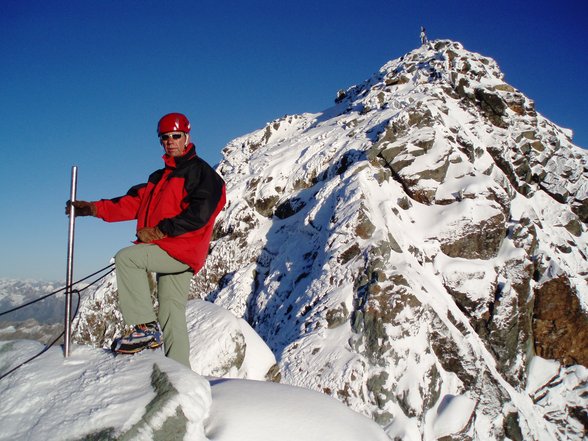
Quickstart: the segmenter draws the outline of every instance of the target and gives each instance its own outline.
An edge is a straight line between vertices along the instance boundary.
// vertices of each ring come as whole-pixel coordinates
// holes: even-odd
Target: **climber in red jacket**
[[[171,113],[160,118],[157,129],[160,142],[165,151],[163,158],[165,167],[152,173],[147,182],[133,187],[123,196],[112,199],[91,202],[81,201],[67,202],[66,211],[68,215],[73,204],[75,216],[94,216],[109,222],[137,220],[137,240],[134,245],[120,250],[115,257],[115,261],[120,308],[126,324],[134,327],[133,331],[113,342],[112,348],[115,352],[134,353],[147,348],[156,348],[162,344],[162,331],[165,355],[189,367],[189,344],[186,320],[186,306],[189,287],[192,277],[204,264],[207,255],[215,220],[225,203],[225,185],[221,177],[204,161],[196,155],[195,146],[190,141],[190,123],[183,114]],[[149,271],[157,274],[159,309],[156,316],[151,300],[148,278]]]

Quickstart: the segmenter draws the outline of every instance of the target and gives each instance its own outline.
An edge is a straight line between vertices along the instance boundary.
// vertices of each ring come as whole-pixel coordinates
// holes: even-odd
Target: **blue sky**
[[[185,112],[191,120],[199,154],[212,165],[221,160],[221,150],[231,139],[250,132],[283,115],[321,111],[331,106],[337,90],[362,82],[387,62],[419,46],[419,25],[426,26],[430,39],[446,38],[462,42],[465,48],[496,59],[508,82],[534,100],[539,111],[554,122],[575,131],[574,143],[588,148],[587,106],[588,34],[586,23],[588,8],[585,2],[443,1],[400,2],[367,0],[359,1],[163,1],[152,0],[50,1],[3,0],[0,6],[0,99],[3,160],[0,164],[0,235],[0,277],[58,280],[65,277],[68,221],[62,210],[69,195],[71,166],[78,165],[78,199],[111,198],[125,193],[130,186],[144,181],[150,172],[161,167],[161,150],[154,131],[160,115],[173,111]],[[134,223],[108,224],[96,219],[81,218],[76,221],[75,279],[104,267],[117,250],[130,244],[134,236]]]

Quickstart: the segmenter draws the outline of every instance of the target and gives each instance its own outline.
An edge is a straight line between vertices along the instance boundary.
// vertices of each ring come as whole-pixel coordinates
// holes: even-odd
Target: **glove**
[[[75,209],[75,217],[82,216],[96,216],[97,212],[97,209],[94,203],[85,201],[76,201],[72,202],[68,200],[66,203],[65,212],[66,215],[69,215],[71,211],[71,206],[73,205]]]
[[[137,231],[137,236],[140,241],[144,243],[150,243],[154,241],[162,239],[168,237],[157,227],[146,227],[141,229]]]

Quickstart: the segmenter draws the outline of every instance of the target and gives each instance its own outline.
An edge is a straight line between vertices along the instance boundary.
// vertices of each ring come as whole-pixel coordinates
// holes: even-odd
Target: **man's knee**
[[[126,264],[129,260],[129,253],[127,249],[128,248],[123,248],[116,253],[114,257],[115,265],[117,267],[125,266]]]
[[[138,249],[137,250],[138,245],[131,245],[133,246],[123,248],[116,253],[114,257],[115,263],[116,266],[125,265],[131,262],[135,263],[137,255]]]

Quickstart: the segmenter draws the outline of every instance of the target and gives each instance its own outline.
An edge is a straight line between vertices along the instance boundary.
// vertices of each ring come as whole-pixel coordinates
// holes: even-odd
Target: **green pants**
[[[186,306],[189,287],[193,273],[189,266],[173,258],[155,244],[138,244],[120,250],[115,257],[115,261],[119,301],[119,306],[126,324],[131,325],[146,323],[157,320],[162,327],[165,355],[189,367],[189,342],[186,318]],[[149,271],[157,273],[159,311],[156,317],[151,298],[148,276]]]

